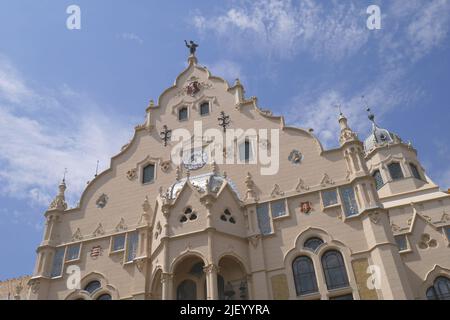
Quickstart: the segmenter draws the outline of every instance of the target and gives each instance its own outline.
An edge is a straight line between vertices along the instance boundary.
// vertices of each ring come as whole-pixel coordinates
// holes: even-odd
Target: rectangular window
[[[348,217],[353,215],[358,214],[358,207],[353,187],[351,186],[346,186],[348,187],[343,187],[340,189],[342,202],[345,215]]]
[[[337,204],[338,202],[336,189],[334,189],[332,190],[323,191],[322,193],[322,196],[323,206],[326,207]]]
[[[80,252],[80,248],[81,244],[79,242],[78,244],[74,244],[67,247],[66,257],[65,259],[66,261],[70,261],[79,259]]]
[[[180,121],[187,120],[188,116],[188,109],[185,107],[184,107],[180,109],[178,113],[179,115],[179,119]]]
[[[148,183],[153,181],[154,179],[155,166],[152,164],[150,164],[145,167],[144,166],[143,173],[143,183]]]
[[[258,223],[260,230],[262,234],[270,234],[272,230],[271,229],[271,224],[269,214],[269,210],[268,205],[269,204],[266,203],[259,205],[257,207],[257,215]]]
[[[408,247],[406,235],[402,234],[404,235],[398,235],[394,237],[396,242],[399,249],[399,251],[403,251],[408,249]]]
[[[51,278],[61,276],[63,264],[64,255],[65,251],[65,247],[58,247],[55,252],[53,259],[51,273]]]
[[[127,244],[127,251],[126,262],[130,262],[131,261],[135,258],[137,253],[138,239],[138,234],[135,230],[134,232],[128,233]]]
[[[383,179],[379,170],[376,170],[373,174],[375,181],[376,190],[378,190],[382,188],[384,184]]]
[[[112,251],[114,252],[123,250],[125,247],[125,234],[121,234],[113,237],[112,242]]]
[[[285,199],[281,200],[279,200],[277,201],[271,202],[271,209],[272,217],[274,218],[286,215]]]
[[[415,164],[410,163],[410,166],[413,177],[419,180],[421,180],[421,177],[419,172],[417,166],[413,165]]]
[[[239,153],[240,161],[246,163],[253,159],[252,149],[252,145],[250,141],[249,140],[245,140],[245,142],[244,142],[239,145]]]
[[[203,115],[208,115],[209,113],[209,103],[205,102],[206,103],[202,103],[200,107],[200,115],[205,116]]]
[[[404,177],[401,167],[399,163],[392,163],[388,165],[388,169],[392,180],[396,180],[403,179]]]

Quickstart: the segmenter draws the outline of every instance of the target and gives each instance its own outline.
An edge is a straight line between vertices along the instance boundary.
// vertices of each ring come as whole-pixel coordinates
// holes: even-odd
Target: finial
[[[65,182],[66,173],[68,172],[67,168],[64,168],[63,179],[62,178],[62,183],[66,183]]]
[[[367,112],[369,113],[368,117],[370,121],[374,122],[375,116],[371,111],[371,109],[369,108],[367,108]]]
[[[97,160],[96,169],[95,176],[93,177],[97,177],[98,174],[99,160]]]
[[[186,179],[189,180],[190,176],[190,171],[188,168],[186,171]]]
[[[238,86],[242,86],[242,85],[239,78],[236,78],[235,80],[235,84],[233,85]]]
[[[154,107],[155,103],[154,105],[154,101],[152,98],[149,103],[149,106],[147,107]]]
[[[218,171],[218,167],[215,161],[216,160],[213,160],[211,166],[212,166],[212,170],[214,174],[215,175],[216,175]]]

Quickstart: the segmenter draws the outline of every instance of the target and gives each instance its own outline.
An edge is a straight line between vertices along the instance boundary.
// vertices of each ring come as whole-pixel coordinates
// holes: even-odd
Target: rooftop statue
[[[199,45],[194,43],[194,41],[190,40],[189,44],[185,39],[186,48],[187,47],[188,47],[190,51],[191,56],[192,55],[195,55],[196,50]]]

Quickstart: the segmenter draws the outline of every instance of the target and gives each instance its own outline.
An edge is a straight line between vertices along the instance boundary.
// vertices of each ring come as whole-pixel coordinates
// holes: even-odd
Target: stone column
[[[173,296],[173,276],[175,276],[171,273],[162,273],[161,277],[162,289],[162,300],[173,300],[177,298]]]
[[[208,300],[217,300],[219,299],[218,290],[218,279],[217,281],[218,268],[215,264],[211,264],[205,267],[204,266],[204,271],[206,274],[207,299]]]

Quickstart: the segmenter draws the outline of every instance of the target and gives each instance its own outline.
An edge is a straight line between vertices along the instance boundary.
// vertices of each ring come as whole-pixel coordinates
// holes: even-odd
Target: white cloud
[[[339,113],[337,106],[340,105],[342,111],[348,119],[350,127],[360,134],[360,140],[364,139],[370,128],[370,123],[367,117],[366,106],[360,95],[353,95],[349,96],[340,90],[334,89],[329,90],[305,97],[303,93],[291,99],[287,120],[290,123],[305,128],[313,128],[315,133],[326,148],[334,147],[338,145],[339,132],[338,117]],[[365,95],[365,99],[375,112],[378,120],[379,121],[394,108],[404,105],[408,105],[411,100],[416,100],[423,92],[413,87],[409,87],[404,84],[400,84],[399,79],[403,79],[403,73],[400,71],[385,73],[379,78],[374,80],[375,85],[372,83],[364,88],[361,92]]]
[[[243,74],[241,65],[235,62],[228,60],[221,60],[211,64],[206,64],[209,69],[213,75],[221,77],[227,80],[231,86],[233,84],[236,78],[240,78],[241,82],[245,82],[246,78]]]
[[[207,17],[197,11],[192,20],[194,25],[200,32],[205,33],[213,32],[217,35],[233,50],[238,49],[245,51],[254,50],[269,57],[273,55],[283,58],[290,58],[300,51],[312,51],[313,55],[319,58],[325,55],[337,60],[357,52],[368,39],[369,34],[365,28],[365,21],[361,9],[351,3],[334,2],[332,10],[310,0],[299,1],[263,0],[259,1],[242,1],[219,16]]]
[[[11,64],[0,63],[0,75],[7,73],[8,77],[4,79],[0,93],[0,101],[8,100],[0,103],[0,195],[25,200],[32,204],[47,205],[57,192],[57,185],[61,179],[65,168],[69,170],[67,176],[68,188],[67,193],[70,204],[75,205],[88,180],[91,180],[95,172],[96,161],[100,159],[100,170],[108,168],[111,156],[119,152],[122,145],[126,143],[132,134],[132,124],[123,119],[116,118],[85,96],[76,93],[67,86],[54,90],[51,96],[44,96],[42,92],[51,90],[34,90],[25,84],[22,78]],[[49,107],[36,112],[34,107],[17,102],[27,99],[27,95],[41,98],[34,102],[38,104],[44,100],[53,102]]]
[[[136,34],[135,33],[125,32],[124,32],[119,34],[118,33],[118,37],[124,40],[134,41],[141,45],[144,43],[144,40]]]

